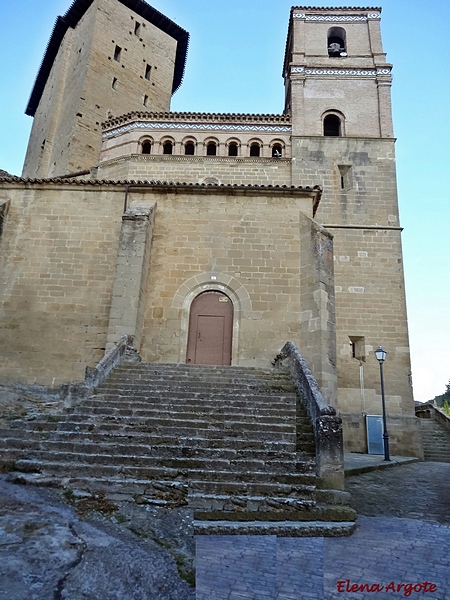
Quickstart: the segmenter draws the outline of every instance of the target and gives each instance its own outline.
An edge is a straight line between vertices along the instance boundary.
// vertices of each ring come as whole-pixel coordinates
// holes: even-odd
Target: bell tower
[[[286,92],[285,112],[292,114],[293,136],[343,136],[381,138],[393,137],[390,93],[392,65],[386,63],[386,57],[382,47],[380,27],[381,8],[344,8],[326,9],[293,7],[291,11],[289,32],[284,67],[284,76]]]
[[[378,364],[372,352],[381,344],[388,352],[389,397],[387,401],[388,425],[393,442],[407,454],[417,454],[417,449],[411,441],[417,434],[412,393],[403,264],[397,195],[395,155],[391,108],[391,65],[387,63],[381,40],[381,8],[327,8],[293,7],[291,11],[283,74],[285,82],[285,113],[290,114],[292,122],[292,186],[320,185],[324,191],[315,218],[332,236],[334,253],[334,276],[336,331],[336,361],[338,385],[338,408],[343,419],[344,435],[347,451],[367,452],[365,415],[381,415],[381,403]],[[315,332],[316,324],[309,317],[311,307],[304,305],[301,311],[302,330]]]

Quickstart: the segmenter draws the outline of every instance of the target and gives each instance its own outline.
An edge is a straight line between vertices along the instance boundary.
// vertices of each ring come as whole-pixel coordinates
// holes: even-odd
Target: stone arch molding
[[[179,362],[182,363],[186,361],[186,355],[190,310],[193,300],[201,293],[207,291],[219,291],[227,294],[233,303],[234,315],[232,349],[232,364],[238,364],[239,348],[239,340],[240,322],[244,311],[252,311],[251,300],[247,290],[238,280],[231,276],[217,272],[210,272],[196,275],[186,280],[179,288],[174,297],[172,305],[173,307],[181,310],[181,324],[179,358]]]

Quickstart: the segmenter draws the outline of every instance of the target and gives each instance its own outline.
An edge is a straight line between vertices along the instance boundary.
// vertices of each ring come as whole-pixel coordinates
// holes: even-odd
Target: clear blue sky
[[[450,134],[449,102],[450,94],[448,31],[450,20],[450,2],[446,0],[430,0],[425,3],[418,0],[385,0],[382,4],[382,28],[385,50],[394,66],[393,106],[397,156],[399,196],[403,241],[414,391],[416,400],[427,400],[443,392],[450,377],[450,293],[448,225],[450,220],[450,160],[447,150]],[[184,83],[173,99],[172,111],[279,113],[283,111],[283,85],[281,74],[289,13],[292,2],[283,0],[150,0],[150,4],[189,31],[191,38]],[[2,0],[0,10],[1,77],[0,112],[0,168],[20,175],[32,119],[23,114],[56,17],[65,13],[72,0]],[[340,3],[328,0],[305,3],[319,6],[362,5],[346,0]]]

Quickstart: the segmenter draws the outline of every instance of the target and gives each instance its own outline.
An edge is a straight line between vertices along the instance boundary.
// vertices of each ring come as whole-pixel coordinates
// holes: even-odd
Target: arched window
[[[253,157],[259,157],[260,155],[261,149],[259,144],[255,142],[256,143],[252,143],[250,147],[250,156]]]
[[[217,153],[217,146],[215,142],[209,142],[207,145],[207,150],[206,154],[209,156],[215,156]]]
[[[231,142],[228,146],[228,156],[238,156],[238,144],[235,142]]]
[[[343,28],[339,27],[333,27],[328,30],[327,43],[328,41],[328,53],[329,57],[343,57],[347,56],[346,43],[346,32]]]
[[[142,145],[141,150],[142,154],[150,154],[151,152],[151,142],[148,140],[147,140],[142,143]]]
[[[342,135],[342,126],[341,119],[336,114],[330,114],[324,117],[323,124],[323,132],[324,136],[333,136],[338,137]]]
[[[163,154],[168,155],[174,154],[173,153],[173,145],[172,141],[169,140],[163,143]]]
[[[190,141],[187,141],[184,147],[185,149],[185,155],[194,155],[195,153],[195,146],[194,142]]]
[[[272,147],[272,157],[275,158],[281,158],[282,156],[282,148],[281,144],[274,144]]]

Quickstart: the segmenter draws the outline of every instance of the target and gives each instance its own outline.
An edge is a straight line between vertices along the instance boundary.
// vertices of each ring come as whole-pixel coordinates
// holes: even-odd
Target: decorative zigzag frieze
[[[302,13],[294,13],[293,16],[294,19],[303,19],[307,21],[328,22],[351,22],[366,21],[370,19],[380,19],[381,15],[378,13],[370,13],[366,15],[317,15]]]
[[[391,75],[391,68],[369,69],[310,69],[303,67],[291,67],[291,73],[303,73],[307,75],[328,75],[361,76],[366,76],[374,77],[382,75]]]
[[[105,139],[137,129],[141,130],[145,129],[156,130],[160,129],[167,130],[182,130],[201,131],[205,130],[216,131],[229,131],[238,132],[245,131],[279,133],[291,133],[291,126],[271,125],[230,124],[204,123],[198,123],[150,122],[137,121],[108,131],[102,134]]]

